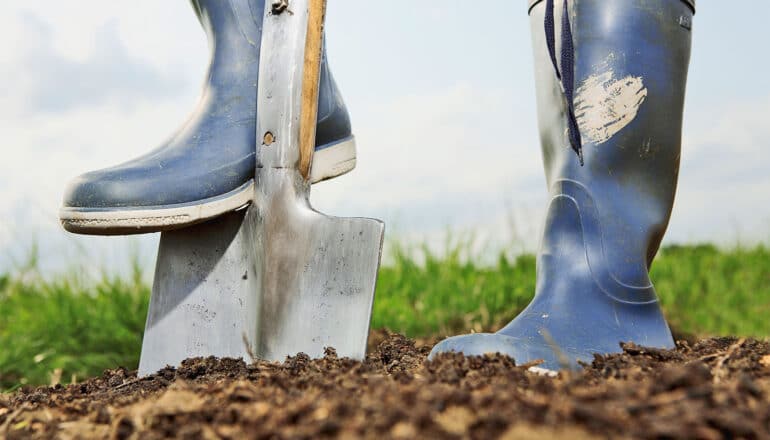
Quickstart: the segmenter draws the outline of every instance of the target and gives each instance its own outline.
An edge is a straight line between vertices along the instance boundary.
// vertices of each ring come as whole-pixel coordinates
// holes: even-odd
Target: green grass
[[[671,326],[680,331],[703,336],[726,335],[765,337],[770,336],[770,249],[763,246],[751,248],[736,248],[726,252],[708,244],[695,247],[667,247],[653,266],[652,277]]]
[[[64,382],[100,374],[103,369],[119,366],[136,368],[150,290],[137,269],[129,279],[103,277],[99,282],[85,282],[74,276],[47,280],[34,274],[34,270],[0,277],[0,391],[12,389],[22,384],[46,384],[59,377]],[[500,254],[495,264],[478,264],[468,245],[460,244],[439,256],[423,248],[393,247],[390,261],[381,269],[372,326],[389,328],[414,337],[493,329],[511,319],[529,302],[535,288],[535,259],[531,254],[512,258]],[[722,250],[710,245],[666,248],[660,253],[653,270],[653,278],[670,322],[680,332],[701,335],[733,335],[767,337],[770,333],[770,252],[765,246]]]
[[[403,249],[395,249],[394,264],[382,268],[380,275],[373,322],[374,327],[385,327],[414,336],[438,333],[443,335],[472,330],[479,331],[493,329],[507,322],[528,304],[535,289],[535,258],[529,254],[511,260],[503,255],[493,267],[475,265],[472,259],[463,258],[460,249],[441,258],[423,249],[420,256],[426,261],[417,265],[414,253]],[[722,250],[711,245],[667,247],[660,252],[651,274],[669,322],[678,332],[702,336],[715,335],[732,335],[766,337],[770,335],[770,250],[763,246]]]
[[[54,381],[67,383],[100,374],[105,369],[120,366],[136,367],[149,301],[150,288],[143,282],[138,270],[131,279],[105,278],[96,283],[86,284],[74,277],[45,281],[38,277],[26,275],[15,278],[7,276],[0,278],[0,391],[8,391],[25,384],[48,384]]]

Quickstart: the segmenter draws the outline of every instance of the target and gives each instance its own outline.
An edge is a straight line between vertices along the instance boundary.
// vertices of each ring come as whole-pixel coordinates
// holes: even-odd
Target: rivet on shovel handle
[[[275,139],[273,134],[270,132],[266,132],[264,136],[263,137],[263,145],[268,146],[272,145]]]
[[[288,8],[289,4],[288,0],[273,0],[272,3],[271,7],[272,11],[273,14],[278,15],[284,12],[285,11],[291,12]]]

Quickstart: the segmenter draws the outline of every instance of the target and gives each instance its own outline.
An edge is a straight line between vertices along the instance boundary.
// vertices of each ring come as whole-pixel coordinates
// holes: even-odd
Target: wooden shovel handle
[[[302,87],[302,97],[299,132],[300,159],[299,169],[305,180],[309,179],[315,145],[318,105],[320,73],[323,38],[323,31],[326,9],[326,0],[308,0],[308,26],[306,36],[304,59]]]

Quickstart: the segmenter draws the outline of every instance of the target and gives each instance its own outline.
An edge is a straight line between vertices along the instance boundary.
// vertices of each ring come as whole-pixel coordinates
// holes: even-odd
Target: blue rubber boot
[[[537,264],[537,284],[534,299],[522,313],[496,334],[477,334],[452,337],[436,345],[430,355],[454,350],[471,356],[497,352],[512,356],[520,365],[543,359],[542,368],[553,370],[579,367],[578,361],[591,362],[593,355],[620,352],[620,342],[630,342],[649,347],[674,348],[674,342],[649,277],[649,270],[668,223],[674,199],[679,165],[683,105],[690,52],[691,30],[694,2],[679,0],[570,0],[565,7],[561,0],[530,2],[537,84],[538,115],[546,175],[551,197]]]
[[[204,221],[247,205],[253,196],[256,159],[256,106],[264,0],[193,0],[192,4],[208,37],[211,50],[211,63],[200,103],[186,123],[167,142],[144,156],[114,167],[88,173],[76,178],[66,190],[60,216],[64,229],[74,233],[104,235],[146,233],[180,228]],[[327,64],[324,51],[321,70],[316,147],[310,177],[313,183],[346,173],[355,167],[355,141],[352,135],[348,113]]]

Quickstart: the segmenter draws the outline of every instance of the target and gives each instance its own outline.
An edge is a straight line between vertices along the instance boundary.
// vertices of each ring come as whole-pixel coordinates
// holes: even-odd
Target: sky
[[[530,28],[525,1],[392,0],[388,1],[329,0],[327,22],[329,61],[350,112],[358,144],[358,168],[350,174],[313,187],[313,206],[330,215],[377,217],[386,221],[388,237],[409,242],[425,242],[440,248],[449,232],[473,234],[483,249],[536,250],[547,197],[537,133]],[[56,217],[66,183],[78,174],[129,160],[157,146],[183,122],[196,103],[209,59],[206,39],[187,0],[7,1],[0,17],[0,131],[3,135],[0,166],[0,273],[22,266],[36,244],[41,269],[55,272],[83,266],[92,271],[122,271],[134,257],[147,269],[153,266],[158,236],[110,237],[79,237],[63,232]],[[770,15],[770,2],[752,0],[751,14],[729,2],[700,1],[693,32],[693,48],[686,104],[680,185],[666,243],[718,242],[723,245],[770,240],[770,87],[765,42],[770,40],[770,29],[763,20]]]

